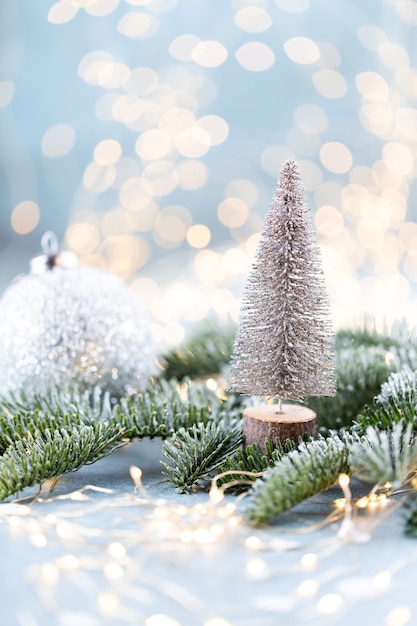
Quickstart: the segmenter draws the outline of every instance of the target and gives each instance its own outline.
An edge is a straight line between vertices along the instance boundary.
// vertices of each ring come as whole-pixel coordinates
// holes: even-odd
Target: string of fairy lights
[[[40,555],[26,573],[43,607],[58,625],[111,623],[117,617],[117,623],[142,623],[146,626],[181,626],[190,622],[204,626],[233,626],[240,623],[251,624],[287,623],[290,618],[322,619],[322,623],[337,624],[355,605],[385,596],[392,591],[396,573],[416,563],[417,551],[368,576],[354,576],[355,566],[342,557],[343,565],[333,568],[326,567],[329,558],[350,545],[370,542],[375,527],[400,506],[390,484],[359,498],[352,498],[348,476],[341,474],[339,481],[344,497],[333,499],[327,517],[318,524],[307,517],[295,528],[256,529],[244,522],[242,504],[239,498],[229,499],[225,493],[227,486],[218,487],[216,477],[206,500],[189,505],[152,496],[152,484],[144,487],[142,483],[142,471],[135,465],[129,469],[134,489],[124,492],[90,485],[59,496],[45,489],[38,495],[0,505],[0,518],[7,525],[12,536],[25,536]],[[180,562],[187,575],[196,571],[196,563],[206,559],[212,562],[221,552],[225,578],[230,576],[226,562],[235,549],[241,550],[242,572],[232,571],[238,584],[290,580],[290,584],[283,593],[265,591],[264,584],[244,607],[245,620],[237,597],[229,598],[226,614],[222,616],[221,603],[208,608],[204,601],[180,576],[172,578],[172,564]],[[399,605],[386,612],[383,626],[404,626],[411,621],[412,611],[409,606]],[[334,530],[330,535],[306,541],[302,539],[325,525]],[[36,618],[18,610],[19,624],[37,626]],[[77,610],[68,602],[69,590],[77,591]],[[153,571],[154,562],[165,563],[164,575]],[[45,560],[40,554],[47,546],[56,557]],[[155,609],[162,604],[168,607],[172,602],[172,614]],[[92,522],[99,511],[101,516],[100,527]],[[222,572],[216,571],[222,585]],[[55,507],[58,502],[67,506]]]

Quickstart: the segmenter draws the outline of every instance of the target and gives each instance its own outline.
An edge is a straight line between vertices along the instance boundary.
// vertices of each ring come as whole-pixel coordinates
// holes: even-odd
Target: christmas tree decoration
[[[281,404],[284,399],[302,400],[307,396],[335,395],[335,385],[333,343],[334,338],[319,249],[316,243],[310,212],[305,202],[305,195],[298,166],[293,160],[287,160],[282,168],[273,200],[268,213],[255,260],[244,294],[239,325],[232,354],[230,390],[246,394],[274,397],[278,398],[278,406],[271,405],[257,418],[253,412],[243,414],[246,444],[257,443],[264,447],[266,434],[270,437],[279,436],[283,441],[293,434],[313,434],[314,411]],[[294,423],[299,424],[294,432]],[[270,425],[265,429],[265,421]]]
[[[155,370],[156,349],[142,306],[128,287],[116,277],[96,268],[77,265],[75,256],[70,253],[59,253],[55,236],[47,232],[42,240],[43,254],[31,261],[31,272],[9,286],[0,301],[0,393],[5,394],[13,390],[24,389],[26,393],[41,393],[51,387],[78,387],[86,389],[97,385],[115,395],[133,393],[145,383]]]

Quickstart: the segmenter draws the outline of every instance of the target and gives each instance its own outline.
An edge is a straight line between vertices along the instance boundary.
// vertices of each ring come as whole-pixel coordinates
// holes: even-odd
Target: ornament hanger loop
[[[43,235],[41,239],[41,244],[42,252],[48,257],[54,257],[58,254],[59,248],[58,244],[58,240],[55,234],[51,231],[46,231]]]

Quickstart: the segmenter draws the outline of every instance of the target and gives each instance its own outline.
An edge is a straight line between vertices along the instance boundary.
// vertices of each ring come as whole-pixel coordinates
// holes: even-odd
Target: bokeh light
[[[78,255],[81,263],[96,265],[123,278],[136,290],[152,317],[155,336],[171,344],[183,337],[187,326],[211,315],[223,321],[238,318],[240,300],[282,162],[291,157],[298,161],[319,241],[336,327],[351,322],[366,313],[383,317],[414,316],[417,282],[417,215],[412,199],[416,192],[417,106],[417,69],[413,47],[417,22],[415,2],[362,3],[360,12],[327,0],[317,4],[307,0],[226,0],[214,8],[208,0],[201,0],[187,14],[178,0],[59,0],[41,8],[26,0],[20,0],[27,20],[33,20],[33,30],[19,27],[19,19],[4,11],[4,45],[9,51],[0,83],[0,125],[3,141],[0,155],[2,236],[0,254],[6,268],[2,288],[27,267],[29,257],[38,252],[40,237],[48,229],[56,230],[60,240]]]

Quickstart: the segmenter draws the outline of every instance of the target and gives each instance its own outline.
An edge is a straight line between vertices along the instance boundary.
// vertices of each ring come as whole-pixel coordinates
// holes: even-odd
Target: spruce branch
[[[306,400],[306,404],[317,413],[317,424],[320,434],[326,434],[330,430],[350,427],[353,421],[366,404],[370,403],[380,390],[381,386],[387,379],[392,369],[386,358],[386,350],[374,345],[355,345],[338,349],[336,353],[336,377],[337,391],[335,397],[311,397]]]
[[[180,380],[187,378],[195,379],[219,374],[224,366],[229,362],[232,350],[235,331],[234,326],[221,329],[215,326],[209,326],[199,329],[191,334],[183,344],[164,355],[161,360],[163,371],[162,376],[168,380],[174,378]]]
[[[378,430],[372,427],[368,427],[365,436],[352,442],[349,447],[349,463],[351,473],[361,479],[379,485],[390,482],[397,486],[405,482],[417,469],[417,441],[412,429],[412,424],[401,422],[391,426],[388,430]]]
[[[32,486],[63,474],[77,470],[84,465],[92,463],[109,454],[115,449],[127,442],[120,441],[120,431],[104,423],[93,426],[80,425],[71,428],[47,429],[23,432],[21,438],[15,437],[0,458],[0,499],[3,499],[26,487]]]
[[[411,423],[413,430],[417,430],[417,372],[413,371],[407,367],[397,373],[393,373],[382,386],[380,392],[375,398],[373,404],[366,407],[364,409],[354,422],[354,429],[358,432],[365,432],[369,426],[381,429],[389,429],[393,424],[401,422]]]
[[[240,481],[246,483],[255,481],[255,475],[252,479],[250,473],[256,474],[262,472],[275,465],[282,459],[284,455],[293,450],[298,446],[294,441],[289,440],[283,445],[278,437],[273,444],[269,439],[265,441],[266,451],[266,455],[258,444],[250,444],[245,448],[239,449],[231,456],[227,458],[225,464],[218,468],[218,473],[233,471],[243,471],[242,475],[237,474],[233,476],[233,480]],[[225,484],[229,482],[231,478],[226,475],[218,480],[218,484]],[[235,489],[239,489],[238,485]]]
[[[242,432],[240,420],[223,420],[219,423],[213,422],[195,424],[188,430],[182,428],[165,441],[163,447],[163,453],[169,463],[162,463],[165,468],[164,474],[168,477],[169,481],[176,485],[179,492],[187,492],[202,481],[213,475],[216,470],[225,462],[227,458],[235,452],[242,443]]]
[[[266,524],[284,512],[292,508],[306,499],[332,486],[337,480],[340,473],[348,472],[348,447],[345,440],[336,435],[326,439],[321,437],[314,441],[300,444],[297,450],[291,452],[276,462],[274,466],[266,471],[263,477],[256,480],[250,491],[246,516],[249,521],[256,524]]]

